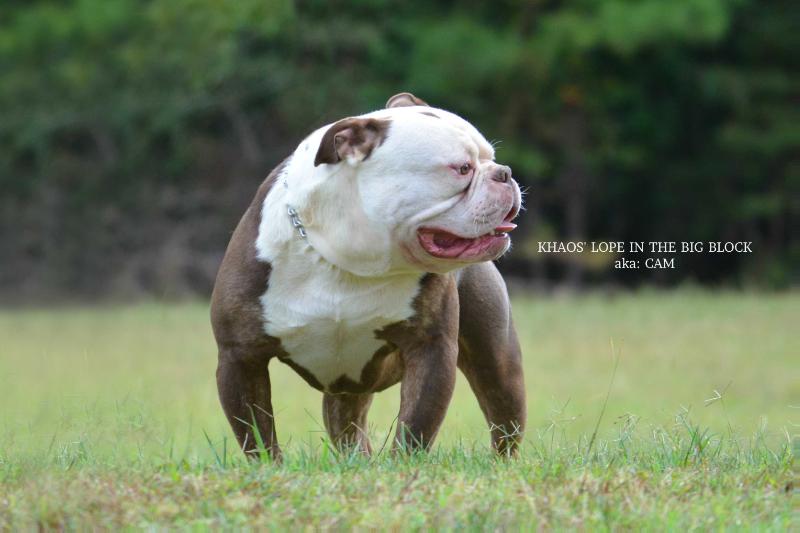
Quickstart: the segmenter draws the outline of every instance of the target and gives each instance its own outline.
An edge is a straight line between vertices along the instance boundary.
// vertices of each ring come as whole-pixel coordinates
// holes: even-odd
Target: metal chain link
[[[289,217],[292,224],[297,230],[302,239],[307,239],[307,233],[302,223],[296,210],[292,207],[287,205],[287,212]]]

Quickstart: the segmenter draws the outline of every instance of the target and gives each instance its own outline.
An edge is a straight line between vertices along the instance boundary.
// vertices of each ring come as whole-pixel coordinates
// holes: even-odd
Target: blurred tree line
[[[5,0],[0,8],[0,294],[9,297],[152,294],[174,296],[208,291],[231,231],[261,180],[313,127],[380,107],[391,94],[408,89],[433,104],[464,115],[498,145],[498,159],[511,165],[518,180],[530,188],[514,254],[500,263],[507,273],[548,283],[643,282],[670,284],[688,278],[707,283],[754,283],[777,288],[792,283],[799,248],[791,233],[800,184],[798,83],[799,5],[791,0],[571,0],[432,1],[140,0]],[[701,254],[679,256],[677,270],[615,272],[605,256],[547,256],[537,253],[537,240],[753,240],[753,255]]]

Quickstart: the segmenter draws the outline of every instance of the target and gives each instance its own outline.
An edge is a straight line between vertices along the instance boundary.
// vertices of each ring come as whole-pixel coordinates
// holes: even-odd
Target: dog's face
[[[315,159],[314,186],[304,210],[312,224],[307,224],[310,242],[338,266],[360,275],[378,275],[411,270],[443,273],[471,263],[497,259],[511,247],[508,232],[517,227],[511,222],[520,210],[521,194],[509,168],[494,162],[494,149],[470,123],[452,113],[418,104],[423,102],[406,93],[390,99],[387,109],[337,122],[310,140],[320,139]]]

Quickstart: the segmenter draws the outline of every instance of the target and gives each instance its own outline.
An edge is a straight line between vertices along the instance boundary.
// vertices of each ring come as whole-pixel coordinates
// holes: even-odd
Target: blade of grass
[[[217,463],[219,467],[224,467],[223,463],[212,442],[207,432],[203,428],[203,434],[208,444],[210,449],[211,449]]]
[[[597,420],[588,445],[586,455],[585,462],[587,465],[591,452],[592,448],[595,442],[601,422],[605,413],[617,371],[620,358],[615,349],[613,338],[610,339],[612,355],[614,359],[614,364],[611,377],[608,386],[606,394]]]

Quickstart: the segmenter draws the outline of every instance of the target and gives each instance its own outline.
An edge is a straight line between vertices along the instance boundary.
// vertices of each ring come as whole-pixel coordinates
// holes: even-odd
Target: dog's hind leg
[[[367,414],[374,394],[332,394],[324,393],[323,398],[323,417],[325,426],[334,444],[341,450],[345,450],[355,448],[367,454],[371,454],[371,448],[367,432]]]
[[[522,439],[526,416],[525,389],[520,347],[511,317],[505,284],[492,263],[483,263],[464,268],[459,284],[460,301],[470,302],[469,306],[462,305],[460,311],[458,366],[466,377],[477,399],[491,431],[492,446],[502,455],[514,455]]]

